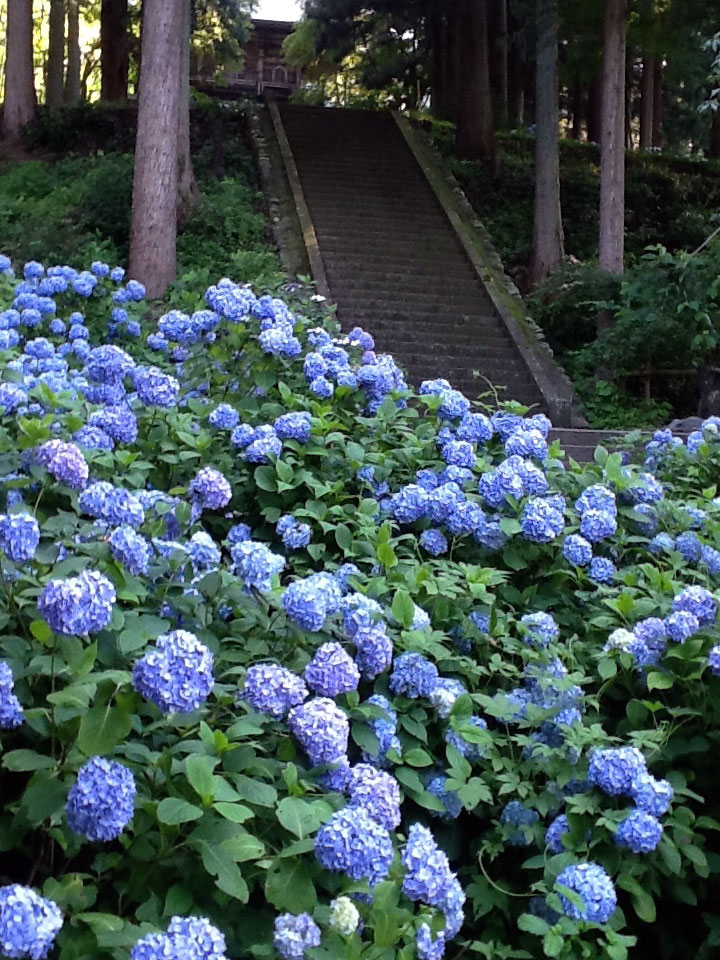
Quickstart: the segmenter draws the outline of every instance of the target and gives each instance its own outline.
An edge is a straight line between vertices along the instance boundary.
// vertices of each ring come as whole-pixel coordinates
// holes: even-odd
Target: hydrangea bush
[[[409,390],[401,372],[361,328],[343,335],[319,306],[290,287],[280,299],[225,280],[159,316],[144,304],[142,287],[101,262],[84,271],[27,263],[18,277],[0,256],[0,560],[3,640],[0,667],[1,780],[0,950],[8,957],[217,960],[239,957],[333,960],[434,960],[443,956],[596,958],[677,954],[678,929],[700,957],[717,943],[714,761],[720,685],[716,582],[720,572],[720,422],[711,419],[685,443],[663,430],[653,436],[636,467],[600,448],[592,465],[563,464],[545,417],[512,405],[492,415],[438,379]]]

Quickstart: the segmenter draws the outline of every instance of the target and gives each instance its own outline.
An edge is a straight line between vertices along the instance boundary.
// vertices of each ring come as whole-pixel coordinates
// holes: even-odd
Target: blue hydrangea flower
[[[145,519],[144,510],[139,499],[124,489],[115,487],[107,481],[99,481],[87,487],[78,498],[78,506],[80,510],[99,520],[106,522],[112,525],[128,525],[134,528],[140,527]]]
[[[125,405],[111,405],[101,410],[93,412],[88,419],[88,425],[98,427],[106,432],[117,443],[131,444],[136,441],[138,433],[137,419],[132,411]]]
[[[641,752],[636,748],[627,746],[593,751],[590,756],[588,779],[591,784],[598,787],[610,796],[630,795],[633,782],[641,775],[647,773],[645,760]]]
[[[179,917],[171,917],[166,933],[151,934],[136,942],[130,954],[130,960],[226,960],[226,942],[223,934],[204,917]]]
[[[678,610],[669,615],[664,622],[667,635],[670,640],[681,644],[691,637],[701,629],[701,624],[697,617],[692,613],[687,610]]]
[[[448,727],[445,732],[444,737],[447,744],[453,747],[470,762],[476,762],[484,758],[487,752],[487,747],[482,744],[472,742],[466,739],[466,735]],[[473,716],[468,719],[468,725],[475,727],[480,731],[487,731],[487,722],[482,718]]]
[[[334,813],[329,821],[318,832],[315,839],[315,854],[321,865],[332,872],[341,873],[356,881],[367,879],[371,887],[387,877],[394,855],[392,840],[387,830],[373,819],[363,807],[347,807]]]
[[[711,673],[715,676],[720,676],[720,644],[716,644],[711,649],[708,655],[708,663]]]
[[[561,872],[557,878],[557,884],[572,891],[582,899],[584,906],[578,907],[560,892],[560,898],[564,913],[574,919],[601,924],[607,923],[617,907],[617,895],[612,881],[603,868],[592,862],[586,862],[571,865]]]
[[[345,791],[350,799],[350,807],[361,807],[379,824],[389,830],[396,828],[400,823],[401,817],[400,809],[401,799],[399,785],[395,778],[367,763],[360,763],[350,768],[345,781]]]
[[[0,660],[0,729],[13,729],[21,725],[23,721],[23,709],[17,697],[13,692],[14,686],[14,680],[11,668],[6,662]]]
[[[436,666],[420,654],[408,652],[400,655],[395,661],[390,681],[390,688],[393,693],[403,695],[411,699],[429,696],[438,680],[438,672]]]
[[[437,529],[433,528],[423,531],[420,537],[420,545],[432,556],[439,556],[447,552],[448,548],[448,541],[441,531]]]
[[[527,846],[531,843],[532,834],[523,828],[531,828],[539,819],[537,811],[526,807],[519,801],[515,800],[509,802],[502,811],[500,817],[500,823],[510,829],[506,837],[506,843],[511,846]]]
[[[24,513],[7,515],[0,513],[0,549],[9,559],[18,564],[25,563],[33,558],[40,542],[40,530],[37,521],[33,515]]]
[[[617,572],[615,565],[610,559],[603,557],[594,557],[588,569],[588,578],[599,584],[609,583],[614,579]]]
[[[647,546],[648,551],[654,555],[660,556],[664,553],[671,552],[675,547],[675,543],[672,537],[665,532],[661,532],[653,537],[650,541]]]
[[[545,846],[553,853],[558,854],[564,852],[565,848],[563,842],[563,837],[569,833],[569,827],[567,815],[561,814],[554,819],[547,829],[545,836]]]
[[[204,467],[198,471],[188,487],[188,491],[193,501],[202,509],[217,510],[227,506],[232,496],[232,489],[229,482],[222,473],[210,467]]]
[[[559,628],[553,617],[549,614],[543,611],[539,611],[534,613],[524,615],[519,622],[525,628],[525,636],[528,643],[542,647],[547,647],[550,643],[558,638],[559,632]]]
[[[173,377],[165,373],[157,367],[150,367],[137,367],[133,372],[133,382],[139,399],[144,405],[157,407],[166,409],[176,406],[180,388],[179,382]]]
[[[318,583],[309,576],[308,578],[296,580],[287,587],[282,598],[283,607],[289,619],[303,629],[313,632],[318,632],[324,627],[328,612],[326,593]]]
[[[300,704],[308,698],[308,690],[301,677],[284,667],[271,663],[269,664],[255,664],[248,668],[245,679],[244,689],[238,696],[249,703],[253,710],[270,716],[276,719],[282,718],[291,708]]]
[[[480,444],[486,443],[492,438],[494,431],[493,425],[488,417],[480,413],[468,413],[462,419],[458,425],[456,435],[459,440],[464,440]]]
[[[292,709],[288,717],[288,724],[291,731],[296,738],[314,766],[324,763],[333,763],[346,754],[349,732],[349,723],[346,715],[331,699],[321,697],[309,701]]]
[[[78,430],[73,437],[74,442],[80,446],[89,449],[108,451],[114,450],[114,442],[111,436],[99,427],[87,425]]]
[[[209,414],[209,423],[216,428],[228,430],[233,428],[239,423],[239,414],[237,410],[228,403],[221,403]]]
[[[29,958],[39,960],[47,956],[63,923],[62,913],[55,902],[42,897],[30,888],[16,884],[0,887],[0,947],[7,958]]]
[[[685,611],[694,615],[700,624],[704,626],[713,624],[717,618],[718,604],[712,593],[704,588],[696,585],[685,588],[673,601],[673,607],[675,611]]]
[[[463,921],[462,907],[465,897],[455,874],[451,871],[447,857],[443,851],[439,849],[430,831],[423,825],[416,823],[409,828],[407,843],[402,853],[402,862],[406,871],[402,886],[403,893],[412,901],[419,901],[442,910],[446,919],[445,935],[450,938],[457,933]]]
[[[221,558],[220,550],[210,535],[203,531],[198,531],[192,535],[186,545],[186,549],[192,564],[194,573],[197,576],[215,568],[219,565]]]
[[[38,602],[38,611],[57,634],[82,636],[98,632],[109,625],[116,598],[115,588],[109,580],[97,571],[85,570],[75,577],[62,580],[55,579],[48,582],[41,593]]]
[[[355,663],[339,643],[330,642],[321,645],[304,671],[304,677],[307,684],[315,693],[327,697],[335,697],[342,693],[346,693],[356,689],[360,680],[360,671]]]
[[[582,536],[588,541],[592,543],[597,543],[615,534],[617,530],[617,519],[615,515],[609,511],[605,511],[588,508],[583,513],[581,517],[580,530]]]
[[[438,776],[431,779],[426,788],[429,793],[437,797],[442,803],[445,809],[445,814],[439,814],[447,819],[456,819],[462,810],[462,803],[456,790],[448,790],[447,785],[447,778],[443,776]],[[435,810],[430,812],[435,815]]]
[[[86,485],[89,475],[89,468],[82,452],[75,444],[55,439],[44,442],[37,450],[37,461],[49,471],[59,482],[64,483],[72,489],[81,489]]]
[[[122,764],[97,756],[92,758],[79,770],[76,782],[70,790],[66,805],[68,824],[73,832],[95,842],[105,842],[118,838],[133,817],[136,788],[133,776],[130,770]]]
[[[664,815],[669,809],[674,796],[673,786],[666,780],[658,780],[648,773],[640,773],[632,780],[630,794],[637,808],[656,817]]]
[[[581,516],[588,510],[594,510],[615,515],[617,511],[615,494],[608,488],[598,484],[594,484],[586,488],[577,500],[575,506],[577,511]]]
[[[300,412],[292,412],[282,415],[276,419],[273,426],[278,437],[282,440],[288,440],[292,439],[301,444],[307,443],[310,438],[311,432],[311,416],[308,412],[302,411]]]
[[[521,514],[520,521],[522,533],[525,539],[538,543],[549,543],[562,533],[564,526],[564,519],[561,513],[552,507],[546,500],[539,498],[533,498],[528,501]]]
[[[274,925],[273,942],[280,956],[287,960],[302,960],[309,948],[321,946],[321,931],[309,914],[305,913],[297,915],[286,913],[277,917]]]
[[[114,529],[109,538],[109,545],[114,558],[124,565],[130,573],[136,576],[147,574],[152,553],[149,543],[144,537],[137,533],[129,525]]]
[[[154,648],[137,661],[133,669],[133,685],[140,694],[155,704],[161,712],[166,714],[171,712],[188,713],[199,708],[211,693],[214,683],[213,671],[214,659],[210,650],[191,633],[183,630],[177,630],[158,637]]]
[[[391,499],[390,511],[398,523],[405,525],[413,523],[424,515],[428,499],[428,492],[416,484],[409,484],[399,490]]]
[[[270,457],[277,458],[282,454],[282,442],[271,426],[264,425],[256,428],[253,433],[252,441],[245,447],[243,455],[248,462],[258,464],[266,464],[270,462]]]
[[[383,715],[370,718],[369,722],[373,732],[378,741],[378,747],[377,754],[373,755],[363,751],[363,759],[370,762],[379,767],[389,766],[387,755],[390,750],[395,750],[399,755],[401,751],[401,745],[399,739],[396,735],[397,727],[397,715],[387,698],[380,694],[374,694],[365,702],[381,710]]]
[[[364,679],[373,679],[388,669],[392,661],[393,651],[392,641],[387,632],[386,625],[381,623],[360,627],[354,631],[352,638],[357,647],[356,663]]]
[[[311,528],[308,524],[300,522],[290,515],[285,515],[279,519],[276,525],[276,531],[282,538],[284,546],[289,550],[297,550],[306,547],[310,542],[312,534]]]
[[[674,547],[680,553],[685,561],[689,563],[696,563],[700,561],[702,546],[701,542],[695,533],[691,531],[685,531],[676,537]]]
[[[701,544],[701,557],[700,562],[708,571],[711,576],[718,576],[720,573],[720,551],[706,544]]]
[[[540,430],[531,428],[526,425],[512,433],[505,441],[505,451],[508,456],[518,455],[524,458],[534,457],[539,460],[545,460],[548,454],[548,447],[545,436]]]
[[[654,851],[662,838],[663,828],[660,822],[652,815],[640,809],[632,809],[624,820],[619,823],[615,838],[616,844],[621,847],[627,847],[634,853],[648,853]]]
[[[272,587],[271,581],[273,576],[280,573],[285,568],[285,560],[282,556],[272,553],[266,545],[252,540],[245,540],[231,545],[231,555],[238,575],[248,590],[254,588],[262,592],[269,592]]]
[[[589,565],[592,559],[592,546],[590,542],[580,535],[573,534],[566,537],[563,547],[563,556],[571,563],[579,567],[584,567]]]

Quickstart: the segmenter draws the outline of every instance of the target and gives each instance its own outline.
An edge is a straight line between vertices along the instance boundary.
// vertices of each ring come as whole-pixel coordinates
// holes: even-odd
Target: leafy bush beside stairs
[[[371,336],[357,329],[344,338],[311,301],[289,292],[287,302],[226,281],[202,291],[181,290],[183,308],[151,319],[138,285],[98,262],[87,273],[29,263],[19,283],[2,260],[0,283],[0,441],[3,664],[1,669],[0,946],[8,956],[210,960],[226,957],[406,960],[416,957],[563,958],[713,956],[716,940],[718,802],[715,786],[720,659],[715,589],[720,569],[720,503],[714,498],[720,448],[714,420],[683,445],[664,432],[653,439],[644,468],[623,467],[621,455],[599,450],[593,466],[563,465],[543,419],[504,412],[489,417],[439,380],[412,394],[391,359],[374,355]]]

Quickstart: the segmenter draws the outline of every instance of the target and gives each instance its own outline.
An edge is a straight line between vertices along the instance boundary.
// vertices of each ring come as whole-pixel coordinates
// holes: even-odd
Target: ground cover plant
[[[0,664],[0,948],[7,957],[221,960],[226,957],[405,960],[441,957],[562,958],[713,956],[717,941],[718,803],[714,783],[720,664],[715,586],[720,573],[719,424],[711,419],[683,445],[664,430],[648,444],[646,464],[634,467],[600,449],[592,466],[564,465],[547,441],[548,420],[519,408],[488,415],[442,381],[427,381],[416,395],[364,330],[343,334],[307,293],[289,286],[279,298],[224,279],[204,290],[181,289],[180,309],[148,310],[141,286],[101,261],[82,271],[27,262],[14,277],[9,259],[0,260],[0,487],[1,657]]]

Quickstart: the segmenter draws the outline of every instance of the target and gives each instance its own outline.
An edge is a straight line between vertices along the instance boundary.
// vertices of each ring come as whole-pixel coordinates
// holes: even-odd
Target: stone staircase
[[[279,113],[312,225],[331,300],[338,304],[338,317],[345,330],[359,324],[374,335],[379,351],[390,352],[407,370],[413,383],[442,376],[473,399],[498,387],[498,398],[515,400],[547,411],[545,399],[427,178],[392,115],[388,113],[282,105]]]

